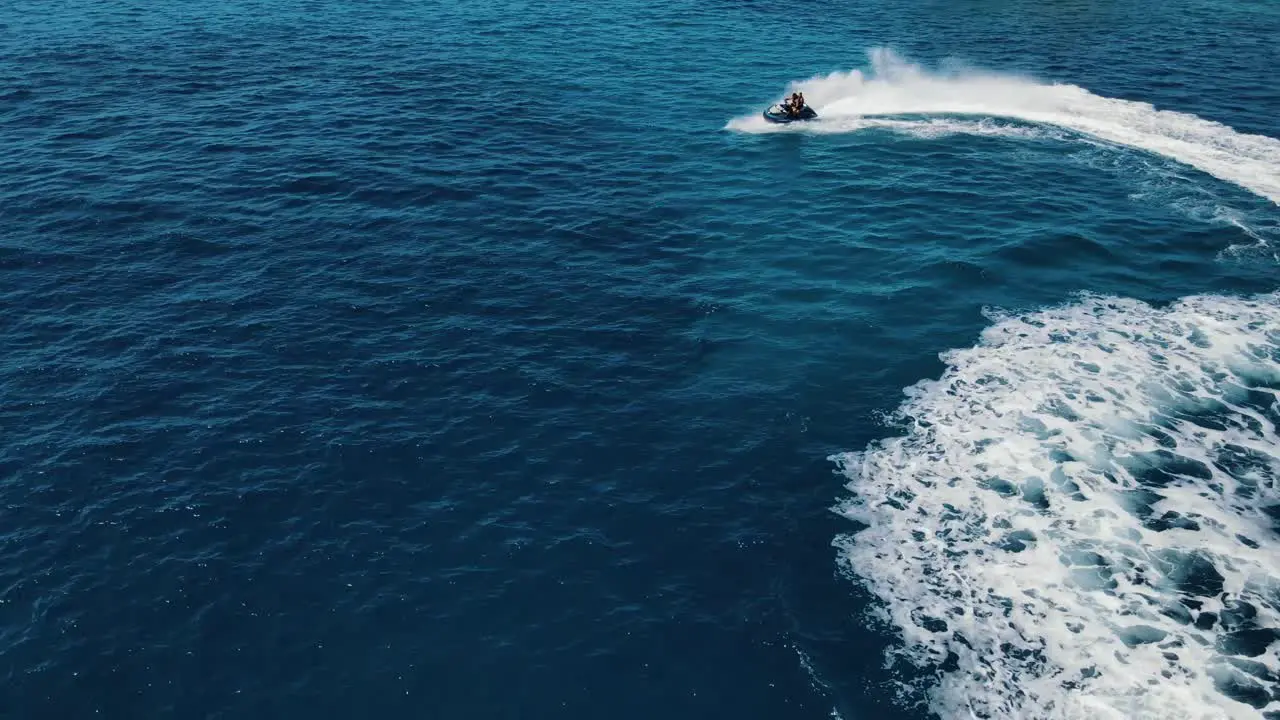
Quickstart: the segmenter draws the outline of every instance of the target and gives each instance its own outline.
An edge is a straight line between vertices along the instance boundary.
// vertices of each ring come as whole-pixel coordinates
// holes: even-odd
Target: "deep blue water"
[[[210,6],[170,1],[67,1],[0,8],[0,462],[4,511],[0,534],[0,718],[436,717],[441,718],[920,718],[969,712],[928,694],[955,666],[883,667],[898,630],[865,614],[883,605],[832,542],[860,526],[834,511],[851,493],[831,457],[903,433],[886,420],[910,385],[944,374],[943,351],[978,346],[991,308],[1035,314],[1093,293],[1161,307],[1204,294],[1238,317],[1233,298],[1276,291],[1280,217],[1280,104],[1277,6],[1242,0],[872,3],[612,0],[595,3],[231,0]],[[822,118],[811,127],[770,132],[754,118],[794,82],[805,82]],[[1250,345],[1280,378],[1273,297]],[[1278,384],[1260,369],[1251,406],[1264,426]],[[1199,694],[1244,718],[1280,708]],[[1276,488],[1261,482],[1237,517],[1268,508]],[[1253,601],[1257,627],[1272,628],[1280,596]],[[876,87],[809,79],[857,69]],[[1028,388],[1063,379],[1024,362]],[[948,59],[1000,76],[984,85]],[[873,94],[890,109],[865,123]],[[1276,438],[1260,425],[1259,454]],[[1280,473],[1275,453],[1257,471]],[[1275,665],[1274,647],[1252,661]]]

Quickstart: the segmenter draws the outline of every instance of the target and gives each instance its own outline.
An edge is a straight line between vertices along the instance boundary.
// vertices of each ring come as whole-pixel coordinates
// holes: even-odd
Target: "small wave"
[[[1047,84],[1019,76],[975,71],[929,72],[880,47],[870,52],[871,72],[838,72],[793,83],[787,91],[800,90],[819,114],[819,121],[776,126],[757,116],[734,118],[726,127],[742,132],[849,132],[877,126],[900,130],[912,125],[927,135],[930,125],[979,134],[1012,134],[1011,124],[993,125],[980,122],[893,119],[893,116],[930,115],[1012,119],[1033,125],[1019,131],[1039,136],[1035,126],[1051,126],[1123,146],[1140,149],[1184,163],[1280,204],[1280,141],[1264,136],[1239,133],[1230,127],[1186,113],[1158,109],[1147,103],[1105,98],[1071,84]]]
[[[1029,140],[1034,139],[1051,139],[1062,140],[1066,139],[1065,135],[1052,129],[1005,122],[989,118],[970,120],[951,118],[930,118],[918,120],[870,119],[867,125],[918,137],[931,139],[961,134]]]
[[[1280,707],[1280,392],[1280,293],[1250,298],[1190,297],[1162,309],[1127,299],[1087,296],[1072,304],[1024,315],[996,315],[977,346],[943,355],[948,368],[940,379],[913,386],[895,416],[908,432],[833,459],[850,481],[841,512],[867,528],[837,539],[844,567],[879,598],[904,643],[890,653],[932,673],[927,689],[932,709],[942,717],[1098,718],[1257,718]]]
[[[1236,258],[1266,258],[1276,261],[1280,261],[1280,256],[1273,245],[1267,238],[1267,230],[1252,224],[1239,211],[1219,206],[1215,208],[1214,219],[1234,227],[1246,236],[1249,240],[1245,242],[1233,244],[1224,249],[1219,255]],[[1274,233],[1275,229],[1273,225],[1270,232]]]

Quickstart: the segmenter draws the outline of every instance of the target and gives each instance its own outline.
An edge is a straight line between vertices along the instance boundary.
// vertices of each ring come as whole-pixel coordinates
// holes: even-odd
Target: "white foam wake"
[[[930,72],[904,61],[885,48],[870,51],[871,72],[834,73],[795,83],[787,91],[801,90],[821,118],[816,122],[774,126],[756,114],[731,120],[729,128],[746,132],[787,131],[820,132],[845,132],[870,127],[884,127],[910,132],[931,132],[941,124],[954,132],[1002,135],[1029,134],[1027,129],[1004,124],[962,120],[910,120],[891,116],[932,115],[1004,118],[1064,129],[1128,147],[1142,149],[1185,163],[1213,176],[1238,185],[1280,204],[1280,141],[1264,136],[1238,133],[1230,127],[1185,113],[1157,109],[1146,103],[1100,97],[1072,84],[1043,84],[1028,78],[976,71]]]
[[[1280,352],[1280,293],[1252,298],[1192,297],[1160,309],[1132,300],[1087,296],[1074,304],[1020,316],[996,315],[977,346],[943,355],[948,368],[940,379],[911,387],[896,416],[908,432],[872,445],[865,452],[835,456],[853,495],[838,509],[869,528],[837,540],[844,567],[877,596],[905,642],[890,653],[937,672],[926,681],[932,709],[944,718],[1255,718],[1280,708],[1280,540]]]

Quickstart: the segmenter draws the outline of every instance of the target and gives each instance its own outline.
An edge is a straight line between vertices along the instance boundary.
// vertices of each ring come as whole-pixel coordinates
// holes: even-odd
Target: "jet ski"
[[[774,104],[764,111],[763,116],[765,120],[773,123],[784,124],[797,121],[802,121],[817,119],[817,113],[807,104],[803,106],[798,114],[794,115],[790,115],[783,109],[781,104]]]

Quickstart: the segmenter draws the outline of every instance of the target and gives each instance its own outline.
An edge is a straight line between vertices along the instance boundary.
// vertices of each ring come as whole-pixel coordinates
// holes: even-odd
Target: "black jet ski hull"
[[[805,105],[797,116],[791,116],[786,114],[779,106],[775,105],[764,111],[763,116],[766,121],[779,124],[786,124],[791,122],[812,120],[817,118],[816,112],[809,106]]]

